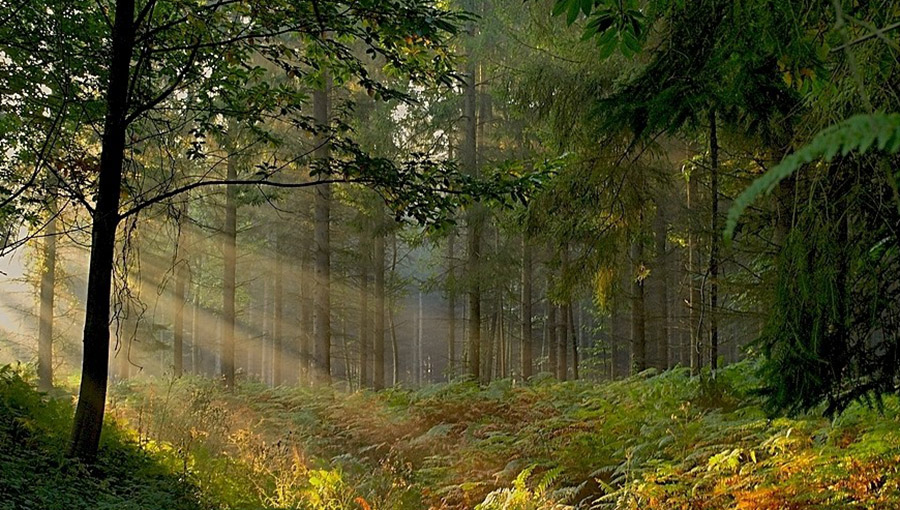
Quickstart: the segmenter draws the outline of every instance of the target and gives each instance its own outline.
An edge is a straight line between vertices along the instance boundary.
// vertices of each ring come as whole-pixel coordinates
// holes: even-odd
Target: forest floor
[[[28,491],[54,492],[52,487],[74,485],[59,501],[90,494],[94,501],[123,499],[133,506],[85,505],[54,506],[46,493],[38,504],[14,508],[188,508],[423,509],[427,508],[536,509],[583,507],[634,509],[900,509],[900,402],[887,398],[881,410],[856,405],[832,422],[814,415],[768,419],[751,390],[756,385],[748,362],[721,370],[715,382],[702,382],[679,369],[657,376],[647,374],[612,383],[564,382],[542,379],[523,386],[504,380],[482,387],[466,382],[433,385],[416,390],[344,393],[327,389],[275,388],[245,381],[233,392],[223,391],[215,381],[200,378],[133,380],[114,386],[100,467],[87,472],[67,464],[56,452],[72,408],[69,400],[49,400],[24,391],[17,376],[4,375],[0,416],[19,414],[2,420],[0,445],[27,443],[33,447],[0,454],[0,491],[26,498]],[[31,466],[51,470],[53,477],[39,477]],[[33,472],[10,482],[12,471]],[[147,476],[155,482],[142,486],[133,482]],[[178,503],[152,506],[160,498]]]

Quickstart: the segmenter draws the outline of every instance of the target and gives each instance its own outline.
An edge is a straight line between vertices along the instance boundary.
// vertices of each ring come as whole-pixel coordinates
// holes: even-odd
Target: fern
[[[874,146],[879,150],[889,153],[900,151],[900,114],[896,113],[890,114],[878,113],[856,115],[820,131],[811,142],[788,156],[780,163],[755,180],[735,201],[728,213],[725,229],[725,240],[731,240],[739,218],[747,207],[762,194],[769,193],[779,182],[795,173],[801,166],[820,159],[830,162],[837,155],[845,156],[852,152],[863,154]]]

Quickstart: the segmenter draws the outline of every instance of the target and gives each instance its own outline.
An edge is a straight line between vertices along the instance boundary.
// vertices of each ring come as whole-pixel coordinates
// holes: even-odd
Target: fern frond
[[[726,240],[731,240],[739,218],[749,205],[761,195],[769,193],[777,184],[797,171],[801,166],[820,159],[829,162],[838,154],[845,156],[852,152],[863,154],[874,146],[879,150],[889,153],[900,151],[900,114],[877,113],[856,115],[820,131],[809,144],[797,150],[757,179],[737,197],[728,213],[724,233]]]

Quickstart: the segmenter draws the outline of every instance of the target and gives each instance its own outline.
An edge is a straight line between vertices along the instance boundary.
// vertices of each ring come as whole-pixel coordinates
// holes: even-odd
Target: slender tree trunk
[[[185,306],[187,307],[187,321],[184,327],[185,335],[188,340],[187,344],[184,348],[186,351],[186,359],[183,368],[185,373],[191,374],[195,373],[193,350],[195,339],[194,335],[195,325],[194,321],[195,317],[193,304],[194,296],[193,298],[192,276],[189,270],[186,283],[187,289],[187,293]]]
[[[319,382],[326,384],[331,383],[331,331],[330,314],[331,306],[330,283],[330,218],[331,186],[327,184],[316,186],[315,215],[315,245],[316,249],[315,266],[316,281],[315,303],[315,331],[316,337],[315,374]],[[324,89],[314,91],[313,96],[315,120],[318,127],[324,129],[329,126],[330,104],[330,78],[327,78]],[[316,157],[320,165],[327,165],[330,157],[330,149],[325,133],[317,138],[319,146],[316,150]]]
[[[632,370],[634,374],[646,370],[647,366],[645,324],[645,311],[644,280],[642,275],[640,274],[643,262],[643,252],[641,240],[637,238],[632,245],[632,261],[634,268],[632,275]]]
[[[548,364],[547,371],[558,377],[558,342],[557,307],[547,299],[548,314],[547,323],[547,332]]]
[[[710,281],[710,365],[714,377],[717,368],[718,360],[718,284],[720,233],[718,213],[718,164],[718,153],[719,149],[717,136],[716,113],[714,109],[709,112],[710,132],[710,151],[711,195],[711,242],[709,267]]]
[[[385,388],[385,277],[385,253],[384,214],[380,211],[378,230],[374,242],[374,295],[375,299],[373,353],[373,389],[378,390]]]
[[[38,351],[38,390],[43,391],[50,391],[53,387],[53,334],[57,247],[56,230],[56,221],[57,210],[55,197],[51,197],[48,207],[50,216],[45,228],[45,235],[43,249],[43,262],[41,270]]]
[[[575,323],[573,309],[570,302],[567,306],[568,311],[567,316],[567,323],[572,342],[573,357],[572,361],[573,375],[573,379],[579,379],[579,337]]]
[[[233,388],[235,381],[235,329],[236,311],[235,307],[236,289],[236,234],[237,212],[237,185],[227,184],[226,189],[225,216],[223,230],[223,317],[222,326],[221,365],[222,375],[226,388]],[[236,155],[232,154],[235,149],[233,145],[228,144],[227,179],[231,181],[237,179],[237,162]]]
[[[201,324],[200,283],[197,282],[193,293],[192,308],[192,328],[191,341],[193,373],[197,375],[203,375],[203,362],[205,357],[203,351],[205,343],[205,339],[201,337]]]
[[[675,260],[670,262],[670,267],[675,269],[670,272],[670,312],[672,319],[672,324],[677,328],[677,337],[679,348],[679,363],[685,367],[690,367],[691,350],[690,341],[689,307],[690,297],[689,285],[686,285],[685,276],[690,274],[685,257],[686,252],[683,248],[676,245],[674,248]]]
[[[303,251],[301,260],[300,283],[300,298],[301,302],[300,321],[300,352],[299,356],[300,372],[300,380],[301,384],[307,385],[311,383],[311,357],[313,334],[312,336],[313,322],[313,300],[311,296],[310,275],[310,266],[309,262],[310,256],[308,249]]]
[[[394,319],[395,302],[392,294],[388,306],[388,318],[390,322],[391,343],[392,351],[392,386],[396,386],[399,381],[399,373],[400,369],[399,358],[399,350],[396,326]],[[392,256],[390,270],[392,280],[396,274],[396,270],[398,259],[398,250],[396,234],[392,232],[391,236]]]
[[[271,350],[269,347],[269,341],[271,337],[272,310],[270,306],[272,294],[272,286],[269,273],[263,276],[263,294],[261,314],[261,334],[259,342],[261,382],[267,385],[270,385],[271,367]]]
[[[416,356],[417,362],[416,373],[417,383],[421,385],[424,381],[424,346],[423,348],[424,318],[423,294],[420,289],[418,297],[418,319],[416,341],[416,347],[417,351]]]
[[[103,422],[109,364],[109,341],[110,293],[117,225],[119,221],[119,205],[126,136],[128,107],[127,100],[135,35],[134,13],[135,5],[134,0],[117,0],[110,47],[109,81],[105,96],[106,110],[101,146],[97,199],[93,215],[92,235],[87,290],[82,374],[69,451],[71,456],[87,461],[93,460],[97,452]]]
[[[476,380],[481,380],[481,288],[478,276],[480,265],[481,243],[481,208],[475,204],[469,209],[467,231],[467,255],[468,339],[468,352],[469,376]],[[477,175],[477,125],[476,104],[477,100],[476,79],[476,64],[471,59],[467,67],[463,101],[463,139],[460,149],[462,170],[470,175]]]
[[[174,300],[173,337],[173,362],[174,377],[178,378],[182,377],[184,370],[184,318],[186,281],[188,278],[186,261],[180,260],[176,269],[176,277],[173,300]]]
[[[561,304],[557,310],[557,343],[558,347],[557,360],[557,378],[561,381],[567,380],[568,376],[568,335],[569,331],[568,324],[568,304]]]
[[[548,328],[549,322],[548,317],[548,313],[544,313],[541,327],[542,329],[541,342],[539,355],[540,359],[537,369],[538,369],[538,373],[547,372],[546,361],[545,361],[548,354],[547,348],[549,340],[549,333]]]
[[[455,270],[454,266],[455,262],[455,232],[451,232],[448,238],[448,269],[447,273],[448,285],[448,323],[447,350],[448,354],[447,371],[447,378],[449,382],[455,374],[456,348],[456,289]]]
[[[669,291],[668,287],[669,275],[669,258],[667,254],[667,221],[664,207],[661,199],[658,204],[654,224],[656,252],[656,273],[655,278],[657,303],[655,313],[657,320],[656,334],[657,338],[657,368],[661,371],[669,369],[669,337],[670,333],[669,320]]]
[[[371,261],[369,245],[361,243],[363,246],[362,251],[366,252],[362,259],[361,266],[359,303],[360,309],[359,342],[359,382],[360,388],[370,387],[368,367],[369,363],[369,353],[370,349],[369,335],[371,326],[370,322],[369,301],[369,277]]]
[[[246,363],[247,367],[246,374],[248,378],[259,380],[261,374],[258,350],[253,347],[260,338],[260,330],[261,316],[259,306],[260,301],[259,284],[255,281],[250,287],[246,321],[246,328],[247,332],[245,336],[247,344],[245,351],[246,351]]]
[[[532,352],[533,344],[533,312],[532,289],[533,268],[532,263],[532,249],[527,234],[524,234],[522,239],[523,249],[522,274],[521,290],[522,294],[521,351],[521,368],[522,378],[526,380],[533,376],[533,356]]]
[[[613,317],[613,334],[611,354],[613,360],[611,377],[614,379],[621,375],[628,375],[630,370],[630,364],[628,360],[628,351],[620,347],[628,344],[629,338],[629,322],[626,308],[623,301],[616,304],[616,310]]]
[[[187,207],[182,210],[177,226],[178,232],[176,246],[177,255],[175,273],[175,280],[173,302],[174,309],[173,326],[173,375],[177,378],[183,377],[184,369],[184,318],[186,285],[188,284],[189,275],[185,244],[186,240],[185,230],[187,229]]]
[[[696,226],[692,223],[689,228],[688,241],[688,276],[690,295],[689,307],[690,339],[690,360],[691,374],[695,376],[699,374],[702,363],[702,337],[700,320],[702,312],[701,285],[699,277],[700,273],[700,260],[697,231]],[[689,218],[693,218],[698,209],[698,177],[692,173],[689,177],[687,198],[688,212]]]
[[[392,386],[397,386],[399,379],[399,351],[398,344],[395,321],[394,320],[393,306],[390,306],[388,312],[388,317],[391,341],[392,361]]]
[[[349,390],[353,392],[353,373],[351,363],[351,358],[349,350],[349,346],[347,330],[347,322],[345,316],[342,314],[340,318],[340,332],[341,348],[343,355],[343,372]]]
[[[283,286],[284,276],[283,243],[283,236],[279,233],[276,238],[275,246],[275,270],[273,290],[273,304],[274,312],[272,332],[273,342],[273,386],[283,386],[285,382],[284,371],[284,330],[283,326],[284,320],[284,290]]]

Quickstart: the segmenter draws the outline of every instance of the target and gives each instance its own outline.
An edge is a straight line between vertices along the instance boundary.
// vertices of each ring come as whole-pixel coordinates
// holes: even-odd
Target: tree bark
[[[572,304],[570,302],[567,306],[568,311],[567,316],[567,322],[571,340],[573,356],[572,361],[572,376],[575,380],[579,379],[579,337],[576,326]]]
[[[669,291],[668,287],[669,277],[669,258],[667,254],[667,222],[665,210],[661,199],[657,204],[656,215],[654,219],[654,227],[656,254],[656,274],[654,279],[656,294],[656,308],[655,313],[657,326],[655,329],[657,337],[656,348],[656,366],[661,371],[669,369],[669,336],[670,332],[669,321]]]
[[[57,250],[56,227],[56,221],[57,210],[55,197],[51,197],[48,206],[50,216],[46,225],[43,249],[43,259],[40,287],[39,333],[38,342],[38,390],[43,391],[50,391],[53,387],[53,332]]]
[[[69,450],[71,456],[87,461],[93,460],[96,455],[102,427],[107,388],[111,283],[116,232],[119,219],[119,205],[127,125],[127,98],[135,35],[134,16],[135,7],[134,0],[117,0],[111,40],[111,57],[105,102],[107,106],[102,137],[97,200],[93,215],[92,236],[87,289],[82,375]]]
[[[716,121],[716,113],[713,108],[709,113],[710,133],[710,140],[711,206],[711,240],[709,270],[710,278],[710,367],[714,376],[717,369],[718,359],[718,320],[717,316],[718,302],[718,277],[720,237],[718,211],[718,163],[718,143]]]
[[[204,375],[204,368],[203,364],[205,356],[203,351],[205,343],[201,338],[201,322],[200,283],[197,282],[193,293],[192,306],[192,320],[191,349],[193,373],[196,375]]]
[[[568,340],[569,336],[568,319],[568,303],[557,306],[557,343],[558,347],[557,358],[557,378],[561,381],[566,381],[568,377]]]
[[[173,373],[174,377],[178,378],[182,377],[184,370],[184,328],[185,295],[187,275],[187,270],[186,261],[180,260],[177,264],[175,275],[176,276],[173,300],[174,302],[173,333]]]
[[[285,382],[284,371],[284,330],[283,326],[284,320],[284,289],[283,284],[284,278],[283,241],[282,234],[276,234],[275,251],[275,263],[273,297],[273,305],[274,311],[272,332],[273,344],[273,352],[272,356],[273,370],[273,386],[283,386]]]
[[[184,335],[185,331],[184,320],[186,286],[190,283],[188,281],[189,276],[185,245],[186,239],[185,231],[187,227],[187,208],[184,207],[181,212],[177,225],[178,231],[176,246],[177,255],[175,273],[175,280],[173,300],[173,375],[177,378],[182,377],[184,372]]]
[[[702,310],[701,285],[699,278],[700,272],[700,260],[697,230],[695,224],[691,222],[688,235],[688,275],[690,294],[689,307],[690,339],[690,360],[691,374],[695,376],[699,374],[702,363],[701,316]],[[698,209],[697,205],[698,199],[698,177],[692,173],[689,177],[687,196],[688,217],[693,218]]]
[[[418,294],[418,307],[417,320],[416,343],[416,349],[415,358],[416,362],[415,373],[416,383],[420,385],[424,382],[424,356],[423,340],[424,318],[423,295],[421,289]]]
[[[480,208],[477,203],[469,208],[467,221],[467,284],[468,312],[468,375],[475,380],[481,380],[481,290],[478,276],[481,250],[481,227]],[[477,175],[477,123],[476,104],[477,100],[476,79],[476,64],[470,59],[467,67],[463,101],[463,139],[460,149],[462,171],[470,175]]]
[[[522,242],[523,248],[521,292],[522,292],[521,353],[521,370],[522,378],[526,380],[533,376],[533,313],[532,290],[533,264],[532,266],[532,249],[527,234],[523,234]]]
[[[316,192],[315,209],[315,230],[314,234],[316,251],[315,262],[315,337],[315,377],[321,384],[331,384],[331,326],[330,315],[331,311],[330,272],[330,205],[332,192],[330,184],[322,184],[315,187]],[[329,123],[330,97],[330,78],[326,78],[326,85],[321,89],[313,92],[314,114],[317,128],[327,130]],[[327,165],[330,157],[330,149],[327,139],[327,135],[324,131],[318,138],[315,154],[320,165]]]
[[[226,388],[233,388],[235,383],[235,325],[236,313],[235,308],[236,286],[236,233],[237,211],[237,186],[232,184],[226,184],[225,215],[223,229],[223,284],[222,341],[220,353],[221,365],[221,372]],[[227,179],[231,181],[237,179],[237,161],[233,144],[229,143],[227,147]],[[229,133],[230,140],[235,141],[234,133]]]
[[[370,345],[369,336],[371,326],[370,322],[369,301],[369,277],[371,261],[369,244],[361,241],[361,251],[365,252],[361,259],[360,291],[359,300],[360,312],[359,335],[359,384],[360,388],[370,387],[369,374],[368,370]]]
[[[392,354],[392,386],[396,386],[399,381],[399,373],[400,369],[399,356],[399,350],[396,326],[394,319],[395,302],[392,294],[388,303],[388,316],[390,327]],[[398,250],[396,232],[391,233],[392,256],[390,270],[392,280],[396,274],[396,270],[398,259]]]
[[[300,283],[300,298],[301,302],[300,315],[300,324],[299,373],[300,383],[306,385],[311,383],[311,356],[313,336],[312,334],[313,322],[313,300],[311,294],[309,269],[309,250],[304,250],[301,260]]]
[[[447,348],[448,355],[447,370],[447,380],[451,381],[455,374],[456,348],[456,305],[455,274],[454,262],[455,254],[455,232],[451,232],[448,238],[448,268],[447,272],[448,288],[448,325]]]
[[[632,244],[632,262],[634,266],[632,278],[632,373],[639,373],[647,369],[645,322],[645,310],[644,281],[642,273],[643,257],[643,250],[641,240],[637,238]]]
[[[380,211],[378,228],[374,243],[374,288],[375,306],[373,350],[373,389],[380,390],[385,387],[385,253],[384,214]]]
[[[548,314],[547,319],[547,334],[548,364],[547,371],[558,377],[558,355],[558,337],[557,314],[557,307],[547,299]]]

